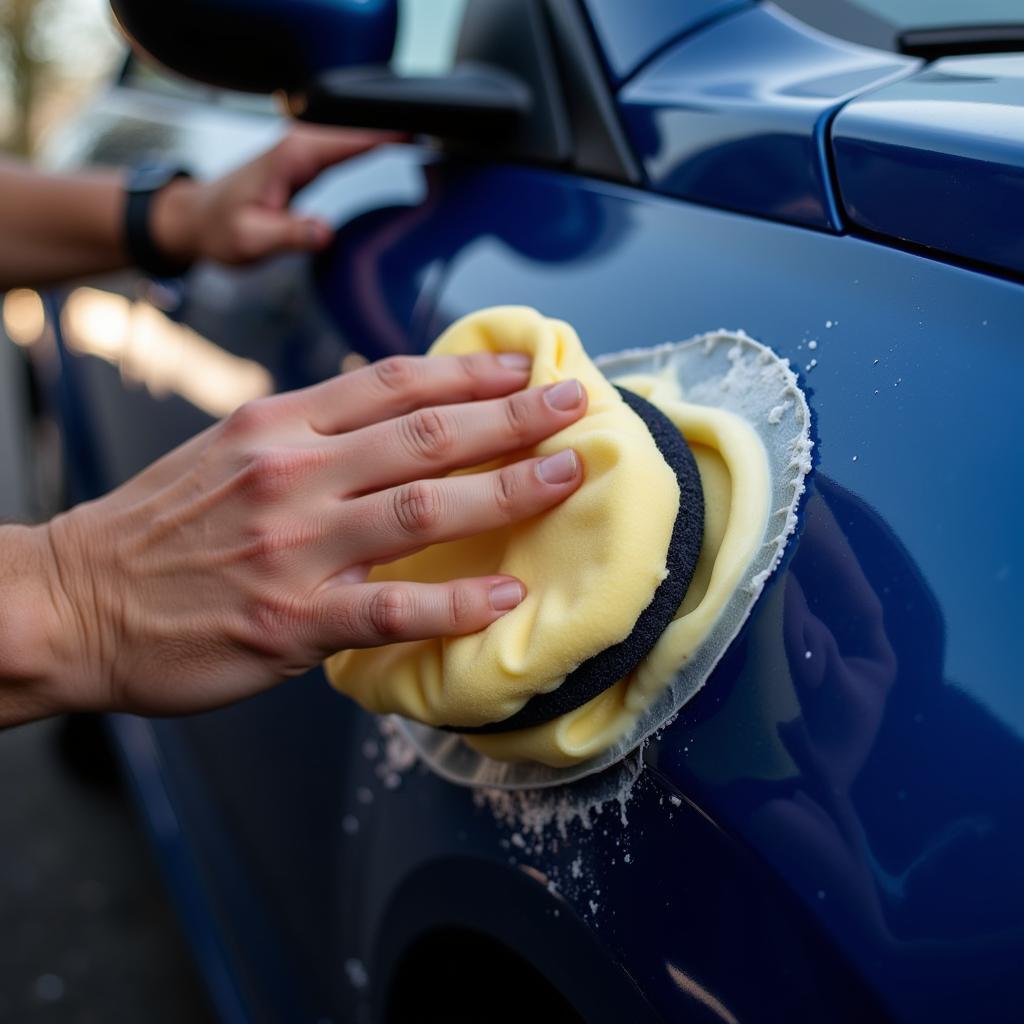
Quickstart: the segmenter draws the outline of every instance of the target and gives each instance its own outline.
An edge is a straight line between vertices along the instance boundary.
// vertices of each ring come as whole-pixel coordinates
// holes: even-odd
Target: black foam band
[[[628,675],[648,654],[674,617],[686,594],[699,556],[704,531],[704,498],[698,470],[693,455],[678,428],[657,407],[633,392],[618,387],[623,400],[644,421],[662,456],[675,473],[680,491],[680,502],[669,545],[666,562],[668,574],[657,588],[651,602],[642,612],[628,638],[589,658],[567,675],[557,690],[533,696],[517,713],[504,720],[475,727],[440,727],[452,731],[465,734],[494,734],[527,728],[550,721],[582,706]],[[615,601],[614,582],[609,581],[608,601]]]

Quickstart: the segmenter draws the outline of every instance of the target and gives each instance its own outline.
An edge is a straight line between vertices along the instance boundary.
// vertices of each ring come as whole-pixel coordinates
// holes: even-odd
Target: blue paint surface
[[[833,134],[836,170],[844,209],[853,224],[875,232],[1024,275],[1024,57],[1017,55],[949,58],[936,62],[911,79],[888,86],[852,102],[837,116]]]
[[[649,65],[620,92],[619,101],[627,129],[653,190],[703,203],[828,230],[842,227],[834,202],[822,135],[833,113],[853,95],[910,72],[918,62],[830,38],[798,22],[769,4],[728,17],[675,45]]]
[[[583,0],[605,59],[606,65],[613,82],[621,82],[630,76],[640,65],[660,48],[677,38],[716,18],[750,5],[750,0],[637,0],[626,5],[619,0]]]
[[[829,226],[825,199],[781,166],[778,194],[758,193],[750,215],[538,169],[461,161],[414,147],[389,147],[336,170],[299,197],[303,208],[336,224],[337,242],[314,263],[293,256],[251,271],[198,270],[186,283],[177,317],[226,350],[266,365],[283,391],[327,378],[347,353],[418,352],[454,318],[485,305],[524,302],[573,323],[591,354],[679,339],[721,327],[743,329],[794,362],[816,415],[816,462],[798,533],[745,628],[704,688],[645,754],[646,770],[622,821],[615,811],[537,851],[462,790],[415,768],[395,781],[379,770],[380,738],[372,718],[330,692],[317,671],[234,708],[185,719],[119,725],[118,734],[195,948],[229,1019],[354,1019],[377,1008],[342,965],[358,960],[380,993],[405,941],[436,926],[470,927],[499,939],[542,970],[595,1021],[692,1020],[960,1022],[1016,1020],[1024,937],[1024,820],[1018,811],[1024,767],[1024,697],[1015,638],[1024,619],[1024,496],[1016,440],[1024,430],[1021,284],[858,238],[779,221]],[[73,437],[71,477],[81,498],[115,485],[210,421],[181,397],[127,385],[116,368],[66,347],[53,399]],[[810,166],[820,166],[823,113],[841,102],[849,83],[762,73],[753,34],[731,79],[698,62],[708,122],[744,126],[737,138],[755,138],[757,81],[764,81],[765,134],[809,141]],[[665,110],[684,69],[662,78],[649,68]],[[794,195],[817,203],[814,221],[787,214]],[[805,39],[792,55],[823,52]]]

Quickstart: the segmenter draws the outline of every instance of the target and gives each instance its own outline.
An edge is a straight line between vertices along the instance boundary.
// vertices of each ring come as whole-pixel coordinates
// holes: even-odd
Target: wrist
[[[44,527],[7,526],[0,529],[0,680],[0,726],[26,721],[71,709],[62,690],[64,675],[61,669],[62,628],[59,601],[55,595],[52,562]]]
[[[181,177],[171,181],[154,195],[150,211],[150,230],[154,243],[165,258],[183,264],[191,263],[201,256],[199,207],[202,185],[193,179]]]
[[[108,516],[101,501],[77,506],[38,528],[48,613],[44,620],[44,688],[66,710],[106,711],[116,707],[113,681],[114,663],[119,647],[120,606],[117,586],[110,586],[111,575],[119,559],[105,521]]]

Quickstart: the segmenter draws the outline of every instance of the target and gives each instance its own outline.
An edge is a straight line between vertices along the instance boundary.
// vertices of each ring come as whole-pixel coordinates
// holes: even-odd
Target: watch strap
[[[133,171],[127,182],[124,212],[124,237],[127,250],[133,264],[151,276],[159,278],[173,278],[182,276],[191,266],[191,261],[182,261],[174,259],[162,252],[154,240],[151,228],[152,204],[157,194],[172,181],[192,176],[182,168],[160,168],[153,165],[146,165]]]

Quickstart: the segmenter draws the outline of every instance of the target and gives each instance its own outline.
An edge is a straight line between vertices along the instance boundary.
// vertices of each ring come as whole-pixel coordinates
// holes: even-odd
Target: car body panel
[[[869,231],[1024,275],[1024,55],[949,58],[935,62],[914,77],[882,88],[848,104],[836,118],[832,134],[836,173],[843,207],[851,222]]]
[[[476,244],[463,248],[447,273],[430,334],[458,315],[491,302],[529,302],[574,324],[594,354],[677,339],[717,327],[742,328],[791,360],[802,372],[816,419],[817,464],[800,536],[727,660],[648,756],[714,821],[771,860],[902,1019],[958,1019],[978,1005],[996,1018],[1012,1004],[1024,891],[1012,881],[1024,834],[1014,808],[1024,719],[1015,654],[1006,642],[1024,607],[1024,592],[1014,570],[1023,550],[1016,524],[1024,513],[1024,487],[1005,443],[1021,429],[1017,384],[1024,297],[1020,286],[846,237],[835,237],[574,182],[561,189],[577,223],[591,202],[592,246],[555,272],[504,243],[505,231],[537,218],[530,199],[550,211],[552,185],[517,175],[515,187],[494,171],[496,202]],[[973,442],[953,436],[969,422]]]
[[[421,351],[453,318],[488,304],[522,302],[574,323],[592,355],[739,327],[794,362],[815,415],[815,466],[796,537],[748,623],[702,691],[643,752],[643,770],[627,804],[536,838],[501,802],[446,783],[422,767],[395,764],[391,736],[312,673],[238,706],[190,718],[112,723],[198,955],[225,1020],[378,1020],[402,941],[453,924],[497,938],[548,976],[593,1020],[940,1021],[1015,1019],[1017,969],[1024,951],[1024,889],[1018,881],[1024,830],[1018,810],[1024,716],[1017,659],[1008,641],[1024,618],[1024,492],[1009,441],[1020,433],[1024,291],[1018,283],[875,243],[549,170],[466,160],[413,145],[387,147],[332,170],[297,199],[337,227],[336,243],[316,260],[293,255],[247,271],[198,266],[178,289],[116,277],[94,286],[144,306],[160,302],[169,323],[186,326],[229,355],[260,364],[280,390],[324,380],[347,358]],[[64,422],[76,500],[100,494],[213,420],[182,393],[139,377],[139,363],[85,355],[66,316],[50,398]],[[276,137],[278,121],[176,100],[110,93],[57,146],[64,165],[154,149],[217,171]]]
[[[618,95],[627,130],[654,191],[713,205],[827,230],[837,230],[843,225],[832,190],[825,139],[828,122],[842,104],[852,96],[912,72],[918,61],[824,36],[767,3],[719,20],[672,46],[635,76]]]
[[[597,37],[612,83],[620,83],[634,73],[641,64],[658,50],[674,40],[718,18],[751,5],[751,0],[644,0],[626,6],[618,0],[584,0],[584,4]]]

